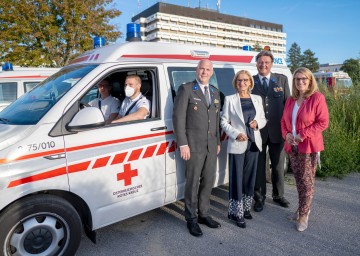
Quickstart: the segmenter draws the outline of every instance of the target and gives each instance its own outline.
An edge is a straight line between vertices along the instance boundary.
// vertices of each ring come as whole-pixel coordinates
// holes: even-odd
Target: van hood
[[[32,130],[31,128],[35,126],[31,125],[16,125],[0,124],[0,151],[15,143],[19,141],[27,135]]]

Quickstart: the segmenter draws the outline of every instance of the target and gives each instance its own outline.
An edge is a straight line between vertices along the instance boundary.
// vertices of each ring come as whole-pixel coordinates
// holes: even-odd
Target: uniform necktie
[[[267,94],[268,90],[267,79],[268,78],[264,77],[261,79],[263,80],[262,85],[264,89],[264,90]]]
[[[208,108],[210,105],[210,98],[208,86],[205,86],[204,88],[205,94],[206,104]]]

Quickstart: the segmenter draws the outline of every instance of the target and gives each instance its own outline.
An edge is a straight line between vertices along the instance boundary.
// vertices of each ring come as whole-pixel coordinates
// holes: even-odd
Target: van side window
[[[126,99],[125,92],[125,81],[127,76],[134,75],[140,77],[141,81],[141,87],[140,91],[143,96],[149,101],[150,105],[149,115],[146,119],[159,117],[158,92],[156,82],[157,81],[156,70],[150,68],[148,69],[134,69],[116,71],[109,74],[108,75],[97,80],[92,88],[81,98],[80,103],[80,108],[88,107],[90,102],[94,100],[99,98],[100,96],[97,86],[99,82],[103,80],[107,80],[111,86],[111,90],[110,92],[111,96],[119,100],[120,106],[121,108],[122,102]]]
[[[15,82],[3,82],[1,83],[0,84],[0,103],[11,102],[17,99],[17,83]]]
[[[227,96],[235,93],[235,90],[232,85],[232,81],[235,75],[235,72],[233,68],[214,68],[214,72],[216,75],[219,86],[220,92],[221,110],[223,105],[225,96]]]
[[[235,93],[234,89],[232,86],[232,81],[235,73],[233,68],[214,68],[214,73],[210,80],[210,84],[211,84],[220,90],[221,107],[223,105],[223,101],[226,96]],[[173,95],[173,99],[174,98],[178,89],[181,84],[189,82],[194,81],[196,77],[196,67],[168,67],[168,74],[172,90]]]
[[[181,84],[194,81],[196,78],[196,68],[194,67],[169,67],[168,70],[171,86],[175,93],[175,95],[177,91]],[[214,73],[210,80],[210,84],[211,84],[217,88],[218,88],[218,84],[216,74]]]
[[[225,96],[227,96],[235,93],[235,90],[232,85],[232,81],[235,75],[235,72],[233,68],[214,68],[214,72],[216,75],[220,90],[224,95]]]

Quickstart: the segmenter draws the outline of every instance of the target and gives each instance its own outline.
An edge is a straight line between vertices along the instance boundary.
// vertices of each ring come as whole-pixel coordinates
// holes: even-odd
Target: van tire
[[[36,195],[21,199],[8,207],[0,216],[0,225],[1,229],[0,236],[0,255],[10,256],[11,255],[33,256],[54,255],[74,255],[80,245],[82,225],[79,215],[73,206],[65,200],[59,197],[52,195]]]

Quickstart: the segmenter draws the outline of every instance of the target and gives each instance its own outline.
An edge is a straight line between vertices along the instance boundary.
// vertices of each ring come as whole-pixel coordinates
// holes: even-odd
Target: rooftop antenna
[[[201,0],[199,0],[199,8],[201,8]]]
[[[216,3],[217,7],[217,11],[219,14],[220,10],[221,0],[217,0],[217,5]]]

